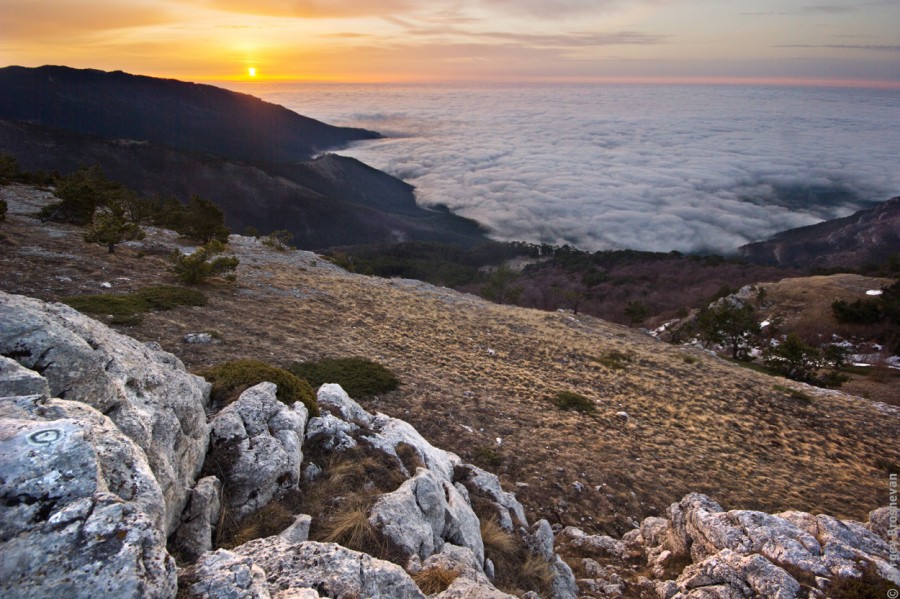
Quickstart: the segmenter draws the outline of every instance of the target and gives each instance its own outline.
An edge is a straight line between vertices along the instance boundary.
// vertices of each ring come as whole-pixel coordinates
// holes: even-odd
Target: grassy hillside
[[[282,366],[329,357],[361,356],[383,363],[401,379],[400,389],[363,401],[364,407],[406,418],[434,443],[498,471],[508,489],[515,491],[532,515],[597,531],[622,532],[644,516],[656,514],[691,490],[708,493],[728,508],[798,509],[864,520],[867,511],[887,503],[887,475],[900,469],[900,410],[833,391],[814,389],[738,367],[702,352],[667,345],[624,327],[586,316],[505,306],[414,281],[381,279],[351,274],[308,252],[279,252],[246,238],[233,238],[232,249],[241,261],[234,284],[219,280],[203,287],[208,304],[147,313],[140,323],[120,330],[143,341],[157,341],[195,370],[236,358],[254,358]],[[158,284],[175,284],[164,256],[183,242],[170,233],[150,230],[145,241],[124,245],[113,254],[83,243],[81,228],[43,224],[23,214],[47,199],[22,186],[1,189],[10,206],[6,222],[0,224],[0,289],[50,299],[97,292],[120,293]],[[561,409],[552,401],[561,390],[579,393],[596,404],[595,413]],[[185,344],[185,333],[213,332],[214,344]]]

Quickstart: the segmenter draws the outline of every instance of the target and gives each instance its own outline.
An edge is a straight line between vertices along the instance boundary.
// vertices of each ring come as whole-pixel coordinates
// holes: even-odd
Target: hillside
[[[124,139],[151,143],[243,161],[299,161],[311,158],[319,152],[355,141],[380,137],[377,133],[361,129],[335,127],[295,113],[283,107],[246,95],[207,85],[114,72],[56,66],[45,66],[38,68],[8,67],[0,69],[0,119],[14,120],[112,139]]]
[[[330,126],[253,97],[210,86],[126,74],[55,67],[32,69],[10,67],[0,70],[0,152],[14,156],[24,170],[67,173],[84,166],[99,165],[105,176],[145,196],[174,196],[185,202],[194,193],[213,201],[226,212],[228,225],[237,232],[251,226],[265,233],[288,229],[298,247],[310,249],[361,243],[393,243],[404,240],[427,240],[469,246],[486,240],[478,223],[446,212],[418,207],[412,186],[356,160],[322,152],[340,148],[352,142],[380,137],[376,132]]]
[[[499,472],[505,487],[515,490],[530,516],[606,534],[624,532],[645,516],[658,515],[689,492],[708,493],[728,509],[805,510],[865,521],[868,511],[887,503],[887,472],[896,472],[900,451],[892,441],[900,432],[898,409],[836,392],[807,387],[740,368],[702,352],[666,345],[630,329],[585,316],[508,307],[414,281],[380,279],[350,274],[307,252],[276,252],[249,238],[233,237],[231,247],[241,261],[235,283],[220,281],[202,288],[209,298],[209,305],[147,314],[141,323],[121,329],[141,341],[155,341],[181,358],[191,370],[244,356],[282,365],[329,356],[362,356],[378,360],[402,379],[400,390],[362,401],[364,408],[407,419],[431,442]],[[11,209],[0,231],[4,235],[0,266],[0,290],[51,300],[86,293],[129,291],[160,282],[174,283],[163,256],[186,242],[159,230],[108,255],[104,247],[84,245],[78,227],[40,224],[26,214],[48,200],[45,193],[15,186],[2,189]],[[549,399],[559,391],[578,391],[596,403],[595,415],[557,409]],[[186,333],[212,332],[216,342],[204,345],[184,343]]]
[[[739,254],[750,261],[808,268],[859,268],[869,263],[881,262],[900,251],[900,197],[895,197],[873,208],[859,211],[847,217],[782,232],[768,240],[751,243],[739,248]]]

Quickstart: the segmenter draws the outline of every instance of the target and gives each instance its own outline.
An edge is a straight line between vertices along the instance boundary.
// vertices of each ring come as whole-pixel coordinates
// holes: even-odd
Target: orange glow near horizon
[[[450,0],[416,3],[411,0],[332,0],[328,3],[275,0],[111,0],[6,0],[0,15],[0,63],[33,66],[56,64],[198,81],[277,81],[371,83],[472,82],[602,82],[616,83],[834,86],[900,89],[900,2],[864,7],[809,7],[807,0],[781,0],[776,11],[763,10],[758,0],[737,0],[712,7],[705,0],[605,2],[582,0],[548,3],[537,0],[472,0],[463,4]]]

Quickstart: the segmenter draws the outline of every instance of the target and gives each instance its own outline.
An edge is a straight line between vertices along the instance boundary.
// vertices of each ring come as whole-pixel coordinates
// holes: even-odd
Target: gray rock
[[[14,505],[10,504],[3,520],[14,527],[30,521],[20,510],[43,512],[61,507],[70,499],[88,497],[96,491],[109,491],[134,505],[164,533],[165,517],[162,492],[147,462],[144,452],[115,426],[110,419],[83,403],[56,399],[42,400],[38,395],[25,398],[5,398],[0,401],[0,416],[16,416],[2,421],[4,434],[1,471],[3,494],[17,497]],[[82,466],[89,455],[92,470],[84,470]]]
[[[324,472],[318,465],[310,463],[304,468],[303,473],[303,480],[306,482],[314,482],[318,480],[323,476]]]
[[[309,419],[305,435],[305,441],[318,444],[324,451],[344,451],[356,446],[355,434],[360,430],[356,425],[344,421],[328,413]]]
[[[23,396],[35,395],[43,399],[50,398],[50,392],[47,380],[38,373],[22,366],[16,361],[0,355],[0,397]]]
[[[291,543],[300,543],[308,540],[312,520],[311,516],[304,514],[297,515],[294,522],[286,529],[278,535]]]
[[[277,536],[247,542],[234,550],[236,554],[250,558],[266,572],[270,594],[298,588],[314,588],[321,594],[332,597],[365,597],[371,599],[426,599],[406,572],[399,566],[334,544],[310,542],[291,544]]]
[[[470,494],[486,498],[494,504],[501,527],[510,532],[514,530],[515,526],[528,526],[523,506],[519,503],[514,494],[504,491],[497,476],[471,464],[459,464],[456,469],[456,476],[468,490]]]
[[[349,422],[361,427],[370,428],[374,417],[365,410],[346,393],[339,384],[323,384],[317,392],[317,403],[320,408],[347,422]]]
[[[449,482],[454,481],[454,467],[460,463],[460,458],[454,454],[435,447],[422,437],[414,427],[405,421],[389,417],[383,414],[378,414],[373,418],[370,428],[374,435],[366,435],[363,439],[373,446],[397,458],[402,471],[406,474],[410,474],[403,465],[397,453],[397,447],[401,444],[407,445],[414,449],[423,465],[442,479]]]
[[[92,599],[99,597],[134,598],[172,598],[176,589],[175,561],[165,552],[165,539],[153,523],[133,504],[124,502],[113,494],[98,491],[91,496],[71,501],[53,511],[48,519],[39,513],[33,525],[0,545],[0,596],[22,598],[62,597]]]
[[[510,599],[514,597],[496,589],[482,570],[479,560],[470,549],[447,543],[441,552],[428,558],[421,567],[425,571],[432,569],[457,572],[459,575],[445,591],[433,596],[440,599]]]
[[[318,599],[321,595],[313,589],[305,588],[301,589],[289,589],[278,592],[274,595],[272,599]]]
[[[717,554],[687,568],[676,581],[681,592],[676,598],[707,597],[709,590],[715,587],[721,587],[714,596],[727,597],[765,597],[769,599],[795,599],[801,591],[800,584],[786,572],[759,554],[744,555],[725,549]]]
[[[224,549],[220,549],[214,552],[206,553],[194,565],[179,574],[179,589],[184,589],[184,596],[188,598],[207,599],[270,599],[270,594],[266,579],[266,573],[249,558]]]
[[[208,435],[205,407],[208,402],[209,385],[200,378],[189,374],[179,360],[170,354],[154,351],[134,340],[124,336],[66,306],[0,292],[0,355],[12,357],[24,367],[39,372],[47,380],[51,396],[85,403],[106,415],[145,452],[149,464],[162,490],[165,502],[166,534],[173,532],[178,523],[190,489],[203,463]]]
[[[248,389],[233,403],[222,410],[211,422],[209,458],[220,473],[228,490],[227,501],[229,509],[238,519],[256,511],[284,492],[298,488],[302,458],[302,441],[308,413],[301,401],[287,407],[276,398],[276,384],[265,382]]]
[[[179,553],[186,559],[192,561],[198,559],[202,554],[211,551],[213,535],[219,518],[221,507],[221,483],[216,476],[209,476],[198,481],[191,493],[188,504],[182,516],[182,522],[174,535],[174,544]]]
[[[866,526],[869,530],[876,534],[884,540],[890,542],[890,533],[891,529],[897,526],[897,520],[900,515],[900,511],[895,507],[885,506],[869,512],[869,520]],[[891,520],[892,516],[894,520],[893,526]]]
[[[184,336],[183,341],[188,344],[207,345],[212,344],[214,340],[213,336],[209,333],[189,333]]]
[[[554,553],[554,537],[551,525],[543,519],[535,523],[524,537],[526,545],[531,553],[540,557],[549,563],[553,572],[553,578],[551,582],[550,597],[554,599],[575,599],[578,594],[576,579],[571,569],[559,556]]]
[[[369,522],[401,553],[404,560],[416,554],[423,560],[440,551],[446,540],[469,548],[477,558],[480,567],[484,559],[484,551],[479,522],[473,511],[453,485],[426,468],[419,468],[415,476],[402,484],[396,491],[382,495],[373,506],[370,513]]]
[[[607,536],[599,535],[588,535],[576,527],[569,526],[562,531],[562,535],[572,547],[585,550],[608,557],[622,558],[626,557],[627,551],[624,542]]]

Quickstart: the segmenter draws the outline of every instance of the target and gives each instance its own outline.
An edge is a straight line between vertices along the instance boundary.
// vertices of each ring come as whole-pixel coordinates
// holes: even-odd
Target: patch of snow
[[[867,290],[866,293],[867,296],[878,296],[882,295],[883,291],[879,289],[877,290]]]
[[[771,325],[771,322],[767,320],[765,320],[761,322],[760,325],[761,328],[765,328]]]

